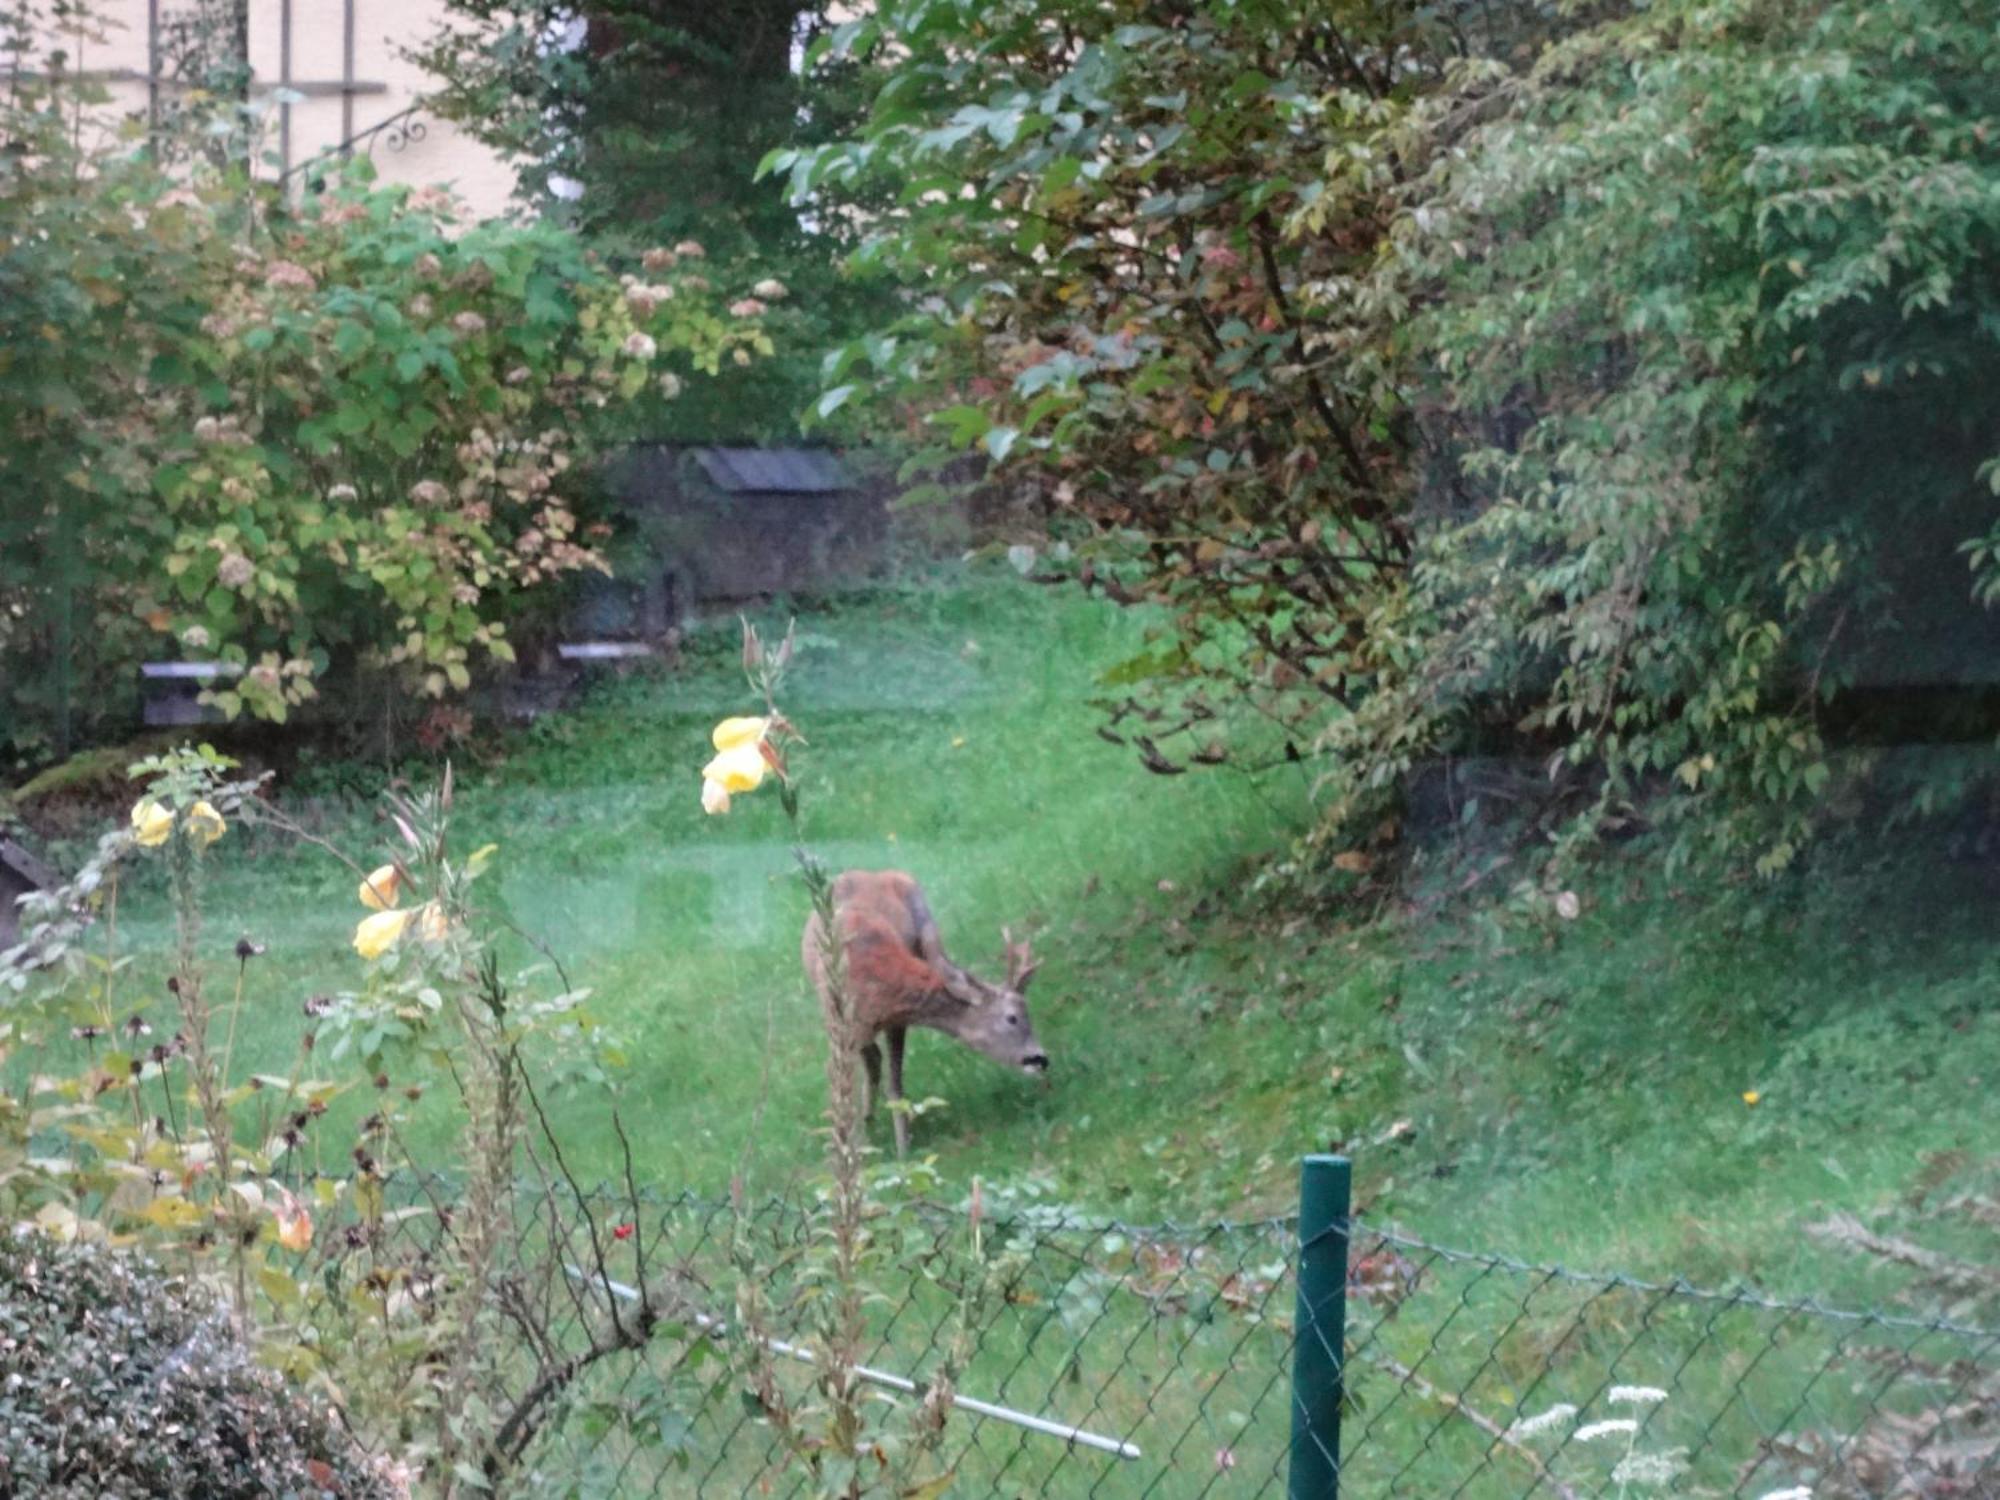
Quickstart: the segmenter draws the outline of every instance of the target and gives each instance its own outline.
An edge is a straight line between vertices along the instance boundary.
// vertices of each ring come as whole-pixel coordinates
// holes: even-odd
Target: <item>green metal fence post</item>
[[[1293,1411],[1288,1500],[1337,1500],[1340,1465],[1340,1416],[1343,1397],[1345,1292],[1350,1231],[1351,1163],[1344,1157],[1314,1154],[1303,1159],[1301,1172],[1297,1314],[1295,1332]]]

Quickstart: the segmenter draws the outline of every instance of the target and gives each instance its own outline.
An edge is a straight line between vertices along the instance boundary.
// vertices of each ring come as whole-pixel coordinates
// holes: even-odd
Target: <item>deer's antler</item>
[[[1003,926],[1003,940],[1006,964],[1007,988],[1019,992],[1040,964],[1032,952],[1031,943],[1027,938],[1017,942],[1013,939],[1010,928]]]

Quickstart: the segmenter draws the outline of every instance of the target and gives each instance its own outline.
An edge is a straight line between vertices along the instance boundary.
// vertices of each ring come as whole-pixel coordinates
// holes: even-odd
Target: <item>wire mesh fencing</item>
[[[1351,1497],[1813,1496],[1817,1500],[2000,1498],[2000,1329],[1973,1321],[1846,1309],[1623,1276],[1587,1274],[1444,1248],[1392,1227],[1355,1222],[1348,1245],[1339,1493]],[[916,1400],[951,1352],[959,1371],[944,1445],[955,1497],[1285,1497],[1293,1436],[1297,1220],[1138,1226],[1027,1209],[973,1227],[966,1212],[909,1208],[872,1221],[870,1232],[890,1248],[875,1276],[865,1376],[889,1399]],[[590,1227],[574,1207],[524,1197],[511,1249],[523,1263],[552,1257],[572,1272],[531,1322],[542,1365],[587,1351],[617,1307],[640,1295],[619,1270],[635,1239],[646,1249],[647,1297],[667,1312],[641,1346],[585,1365],[550,1404],[517,1473],[523,1490],[555,1496],[807,1496],[811,1479],[787,1457],[744,1377],[745,1339],[730,1329],[743,1276],[755,1273],[768,1306],[786,1307],[813,1227],[801,1204],[772,1201],[746,1211],[686,1196],[649,1202],[639,1223]],[[811,1351],[777,1326],[761,1330],[786,1380],[809,1382]],[[416,1210],[396,1222],[406,1248],[419,1246],[430,1214]]]

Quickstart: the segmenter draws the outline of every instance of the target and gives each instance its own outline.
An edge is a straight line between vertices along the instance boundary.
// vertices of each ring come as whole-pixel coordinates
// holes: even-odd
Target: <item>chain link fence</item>
[[[1355,1222],[1348,1248],[1339,1491],[1345,1497],[1813,1496],[1817,1500],[2000,1498],[2000,1329],[1985,1321],[1845,1309],[1616,1275],[1592,1275],[1442,1247],[1390,1226]],[[867,1366],[883,1391],[921,1389],[955,1343],[961,1366],[946,1448],[956,1497],[1285,1497],[1292,1436],[1297,1221],[1135,1226],[1028,1208],[974,1226],[965,1211],[902,1209],[872,1221],[882,1258]],[[518,1471],[528,1492],[552,1496],[806,1496],[811,1490],[764,1423],[726,1329],[746,1267],[756,1267],[769,1306],[786,1307],[812,1228],[800,1204],[770,1201],[746,1212],[689,1196],[653,1201],[629,1228],[607,1198],[592,1233],[576,1207],[524,1196],[511,1250],[522,1261],[576,1267],[531,1319],[541,1362],[582,1351],[633,1289],[618,1277],[643,1248],[650,1300],[669,1311],[643,1347],[592,1364],[564,1389]],[[419,1265],[436,1209],[412,1203],[375,1256]],[[784,1345],[779,1363],[803,1389],[812,1371]],[[1953,1261],[1975,1277],[2000,1294],[2000,1270]]]

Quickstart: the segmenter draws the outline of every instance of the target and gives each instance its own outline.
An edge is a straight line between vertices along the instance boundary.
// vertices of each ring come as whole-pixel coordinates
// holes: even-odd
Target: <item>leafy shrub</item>
[[[0,101],[0,134],[20,145],[0,166],[0,662],[17,710],[0,736],[28,758],[129,712],[131,697],[82,685],[133,680],[134,662],[149,656],[223,660],[235,669],[210,695],[224,711],[282,720],[331,669],[389,674],[401,688],[435,698],[466,687],[479,662],[512,658],[509,623],[578,571],[601,566],[609,525],[594,517],[593,453],[624,436],[635,397],[666,401],[724,366],[747,367],[771,349],[755,301],[732,302],[702,274],[699,244],[635,252],[623,274],[553,224],[465,224],[447,193],[377,186],[365,161],[349,163],[324,191],[295,206],[233,172],[195,164],[176,176],[125,146],[78,144],[68,129],[77,101],[62,84],[16,90]]]
[[[354,1500],[391,1496],[393,1488],[326,1415],[289,1392],[278,1375],[261,1367],[205,1287],[142,1260],[88,1244],[63,1245],[39,1233],[0,1234],[0,1493],[115,1500],[176,1494],[220,1499],[335,1494]]]
[[[892,167],[910,186],[864,250],[924,289],[899,324],[830,358],[822,411],[870,405],[888,425],[926,423],[940,450],[976,450],[1042,495],[1081,583],[1172,610],[1148,651],[1105,676],[1117,732],[1161,775],[1242,754],[1252,732],[1323,753],[1321,840],[1337,861],[1411,767],[1440,755],[1520,750],[1576,793],[1575,841],[1630,822],[1631,803],[1681,820],[1685,844],[1778,869],[1798,854],[1841,789],[1826,718],[1844,684],[1919,671],[1980,674],[1995,623],[1973,604],[2000,596],[1992,423],[2000,185],[1991,154],[1990,8],[1960,0],[1895,7],[1691,0],[1639,7],[1340,6],[1310,27],[1288,2],[1182,7],[1162,25],[1128,24],[1136,10],[1057,0],[952,7],[910,0],[833,31],[827,50],[875,50],[885,77],[870,120],[844,144],[772,154],[802,203]]]

